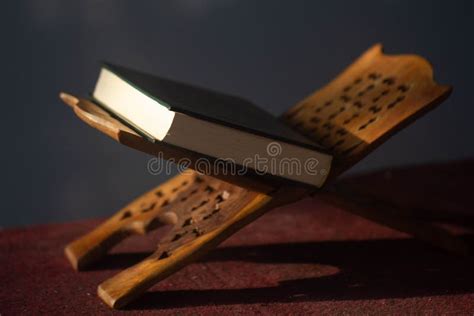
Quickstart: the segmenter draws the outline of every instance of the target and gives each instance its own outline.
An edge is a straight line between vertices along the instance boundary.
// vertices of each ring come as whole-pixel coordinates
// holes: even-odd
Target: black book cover
[[[107,69],[151,98],[175,112],[179,112],[190,116],[235,128],[277,140],[323,151],[321,147],[315,144],[311,143],[282,123],[277,118],[245,99],[186,84],[130,69],[125,67],[104,62],[103,67]]]

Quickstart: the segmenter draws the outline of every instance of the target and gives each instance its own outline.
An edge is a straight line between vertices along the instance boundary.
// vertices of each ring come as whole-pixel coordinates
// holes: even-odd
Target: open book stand
[[[457,253],[466,253],[467,246],[446,231],[397,212],[396,207],[379,203],[374,203],[334,184],[334,179],[372,151],[390,136],[446,99],[452,89],[448,86],[442,86],[434,83],[432,67],[426,60],[416,55],[405,55],[393,56],[383,54],[381,45],[374,45],[343,72],[327,85],[291,108],[281,117],[282,121],[307,137],[328,148],[334,157],[333,166],[324,189],[317,190],[293,184],[272,182],[264,178],[228,176],[224,178],[203,175],[191,170],[176,176],[159,186],[140,196],[92,231],[67,245],[65,252],[72,265],[78,270],[87,268],[106,254],[109,249],[131,234],[144,234],[162,225],[172,225],[171,230],[159,241],[156,251],[147,258],[98,285],[98,295],[110,306],[116,308],[124,306],[156,283],[179,270],[207,252],[241,228],[273,208],[294,202],[304,197],[324,191],[324,197],[352,212]],[[164,158],[187,158],[194,162],[199,158],[198,154],[161,143],[150,143],[91,102],[62,93],[61,97],[82,120],[120,143],[152,155],[157,155],[161,152]]]

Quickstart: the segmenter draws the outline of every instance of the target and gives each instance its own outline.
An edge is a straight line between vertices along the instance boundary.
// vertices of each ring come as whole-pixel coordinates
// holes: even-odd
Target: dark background
[[[199,0],[149,1],[68,1],[58,0],[18,1],[2,5],[2,45],[0,54],[6,71],[1,77],[3,109],[2,134],[2,206],[0,226],[4,227],[108,215],[133,198],[163,181],[167,176],[151,176],[145,168],[149,157],[118,144],[85,125],[57,98],[58,92],[62,90],[84,96],[93,88],[98,72],[98,61],[104,59],[164,76],[247,97],[274,114],[278,114],[332,78],[355,58],[374,43],[383,42],[386,53],[415,53],[426,57],[433,63],[437,82],[454,85],[454,94],[443,105],[389,141],[352,171],[357,172],[393,166],[469,158],[474,156],[473,135],[473,1],[263,1]]]

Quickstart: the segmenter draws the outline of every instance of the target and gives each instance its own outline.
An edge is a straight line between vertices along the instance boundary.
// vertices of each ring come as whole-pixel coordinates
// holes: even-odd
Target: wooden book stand
[[[368,154],[393,134],[431,109],[447,98],[451,90],[450,86],[442,86],[434,83],[432,67],[426,60],[416,55],[391,56],[383,54],[381,45],[374,45],[334,80],[287,111],[281,118],[284,122],[307,137],[327,147],[335,158],[325,190],[317,190],[293,184],[272,182],[262,178],[227,176],[223,179],[219,176],[203,175],[191,170],[176,176],[133,201],[92,231],[67,245],[65,253],[75,269],[81,270],[97,261],[112,247],[131,234],[144,234],[161,225],[172,225],[172,229],[160,240],[156,251],[144,260],[112,277],[98,286],[98,294],[110,307],[117,308],[124,306],[159,281],[169,276],[215,247],[225,239],[241,228],[273,208],[296,201],[306,196],[324,191],[325,197],[353,212],[435,244],[449,250],[465,252],[466,246],[448,233],[432,226],[413,222],[408,218],[397,217],[397,211],[377,203],[374,209],[370,203],[360,204],[353,194],[334,187],[331,183],[339,175]],[[123,144],[152,155],[160,153],[166,158],[188,157],[193,163],[200,155],[159,142],[155,144],[147,141],[90,101],[62,93],[61,99],[72,107],[77,116],[88,124]]]

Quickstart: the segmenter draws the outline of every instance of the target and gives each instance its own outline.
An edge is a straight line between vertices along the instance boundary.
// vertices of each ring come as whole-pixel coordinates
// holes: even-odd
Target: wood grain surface
[[[160,241],[153,255],[104,282],[98,287],[98,294],[110,307],[118,308],[127,304],[157,282],[170,275],[216,246],[239,229],[269,210],[298,200],[318,191],[314,189],[263,177],[245,176],[222,176],[218,170],[211,170],[207,176],[189,170],[143,195],[91,232],[69,244],[66,248],[66,255],[76,269],[82,269],[98,260],[113,246],[132,233],[145,233],[161,225],[171,224],[172,228]],[[374,45],[334,80],[299,103],[281,117],[284,122],[310,139],[325,146],[336,158],[330,174],[331,181],[368,154],[394,133],[444,100],[450,94],[450,87],[437,85],[434,80],[432,68],[426,60],[416,55],[389,56],[382,53],[381,45]],[[62,93],[60,98],[72,107],[77,116],[93,127],[122,144],[153,155],[160,153],[166,158],[188,157],[192,162],[190,167],[201,155],[161,143],[150,143],[90,101]],[[397,224],[380,216],[370,216],[371,210],[358,213],[411,233],[419,229],[431,233],[417,234],[431,241],[431,235],[439,236],[428,226],[423,228]],[[450,239],[449,234],[441,239]]]

